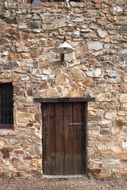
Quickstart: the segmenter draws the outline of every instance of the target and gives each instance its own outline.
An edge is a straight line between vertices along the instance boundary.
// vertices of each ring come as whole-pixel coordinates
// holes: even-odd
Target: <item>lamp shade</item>
[[[57,49],[58,52],[60,53],[69,54],[67,53],[72,53],[73,51],[73,47],[65,41],[63,42],[65,43],[60,44]]]

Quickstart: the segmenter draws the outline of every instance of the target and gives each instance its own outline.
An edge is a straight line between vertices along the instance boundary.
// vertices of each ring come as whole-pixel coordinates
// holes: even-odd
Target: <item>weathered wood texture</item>
[[[85,159],[84,155],[86,151],[84,150],[85,146],[85,139],[86,139],[84,130],[86,130],[84,124],[85,124],[84,119],[85,121],[85,104],[83,103],[50,103],[48,104],[42,104],[43,122],[43,169],[45,174],[54,175],[60,175],[67,174],[65,175],[76,174],[84,174],[85,172],[85,164],[84,166]]]

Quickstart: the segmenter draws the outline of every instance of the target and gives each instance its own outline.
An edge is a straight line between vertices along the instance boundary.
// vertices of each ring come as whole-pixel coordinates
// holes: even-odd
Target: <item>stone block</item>
[[[101,93],[96,96],[96,101],[101,102],[105,101],[103,102],[107,101],[105,102],[111,102],[111,94],[109,93]]]
[[[97,78],[102,77],[102,70],[100,68],[96,68],[98,69],[95,69],[91,71],[86,71],[86,75],[89,77]]]
[[[28,27],[29,26],[25,23],[20,23],[22,24],[18,24],[18,28],[21,29],[27,29]]]
[[[125,94],[120,94],[119,99],[121,103],[123,103],[127,102],[127,93],[123,93]]]
[[[88,45],[88,49],[91,50],[99,50],[103,49],[103,43],[98,41],[95,41],[87,43]]]
[[[123,93],[127,93],[127,83],[121,83],[120,87],[120,91]]]
[[[119,15],[121,15],[123,12],[123,8],[119,6],[113,6],[111,10],[111,13],[116,16]]]
[[[4,45],[10,42],[10,40],[6,38],[1,37],[0,40],[0,45]]]
[[[84,72],[80,69],[77,67],[73,67],[75,68],[72,68],[70,72],[72,76],[76,81],[80,80],[84,80]]]
[[[97,32],[99,36],[99,37],[104,38],[106,37],[108,33],[106,33],[108,32],[100,29],[98,29]]]
[[[119,32],[123,33],[127,33],[127,25],[123,24],[124,25],[118,25],[117,28]]]
[[[2,65],[3,68],[6,69],[10,69],[10,70],[18,67],[19,66],[16,61],[9,61],[11,62],[6,61],[8,62],[3,62]]]

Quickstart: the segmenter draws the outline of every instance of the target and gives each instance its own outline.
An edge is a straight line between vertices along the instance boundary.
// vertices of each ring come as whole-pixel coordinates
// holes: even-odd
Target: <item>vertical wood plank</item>
[[[87,137],[88,139],[87,128],[87,120],[88,108],[88,104],[87,102],[83,104],[82,107],[82,119],[83,123],[82,132],[82,173],[85,173],[87,175],[87,167],[88,163],[87,165],[88,160],[87,155],[88,141]]]
[[[73,103],[73,132],[74,136],[73,134],[74,142],[74,174],[81,174],[82,172],[81,173],[82,167],[82,127],[83,123],[82,118],[82,104],[80,103]]]
[[[56,157],[55,152],[56,154],[55,141],[55,125],[54,118],[55,114],[54,109],[54,104],[46,104],[44,107],[44,113],[43,111],[44,115],[43,117],[44,121],[43,123],[45,130],[44,132],[45,136],[45,151],[47,151],[43,154],[46,154],[44,163],[45,171],[44,169],[45,173],[46,174],[55,175],[55,168],[56,164],[55,159]]]
[[[72,124],[72,103],[68,103],[70,104],[64,104],[64,139],[65,153],[64,151],[65,163],[64,174],[73,174],[74,166],[74,151],[73,149],[74,145],[73,147],[74,142],[73,133],[73,128],[71,124]]]
[[[56,138],[56,175],[60,175],[64,173],[64,142],[65,144],[64,139],[64,135],[63,120],[63,104],[55,104],[55,127],[56,131],[55,129],[56,135],[55,134]]]

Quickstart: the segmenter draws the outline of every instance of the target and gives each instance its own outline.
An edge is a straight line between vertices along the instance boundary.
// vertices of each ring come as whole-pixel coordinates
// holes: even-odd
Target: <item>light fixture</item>
[[[64,36],[64,40],[63,43],[58,46],[57,51],[58,52],[61,54],[61,62],[63,65],[64,61],[64,54],[68,54],[73,52],[74,51],[72,46],[68,43],[67,44],[66,39]]]

